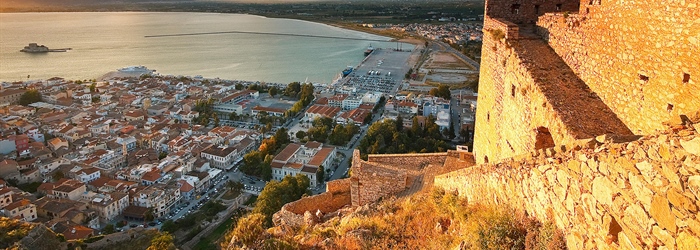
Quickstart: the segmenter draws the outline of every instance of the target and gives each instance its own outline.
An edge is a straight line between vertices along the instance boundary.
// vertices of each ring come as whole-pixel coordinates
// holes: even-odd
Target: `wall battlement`
[[[496,164],[482,164],[435,177],[435,186],[450,191],[454,191],[471,202],[499,205],[505,204],[517,209],[521,209],[543,221],[552,221],[565,232],[567,245],[571,249],[644,249],[662,247],[669,249],[696,249],[700,244],[700,218],[697,214],[700,206],[700,110],[686,119],[686,127],[677,122],[668,130],[644,137],[623,136],[615,138],[602,136],[597,139],[580,140],[571,145],[540,150],[504,160]],[[689,125],[688,120],[692,121],[695,125]],[[631,142],[613,143],[627,140]]]

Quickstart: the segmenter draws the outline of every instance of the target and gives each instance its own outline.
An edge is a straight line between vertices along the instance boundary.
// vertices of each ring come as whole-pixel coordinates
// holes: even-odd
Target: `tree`
[[[322,165],[317,169],[316,176],[317,183],[322,183],[324,181],[325,175],[324,167]]]
[[[165,250],[176,249],[176,248],[173,242],[173,238],[171,234],[167,232],[163,233],[162,233],[155,237],[151,240],[151,245],[146,249],[149,250]]]
[[[106,234],[111,234],[115,232],[115,228],[113,224],[107,224],[103,230],[103,234],[108,235]]]
[[[41,102],[42,100],[41,94],[37,90],[33,89],[26,91],[25,93],[20,96],[20,100],[19,101],[20,105],[26,106],[33,103],[37,102]]]
[[[116,226],[120,228],[126,226],[126,222],[122,220],[120,222],[119,220],[116,224]]]
[[[226,185],[229,189],[231,191],[235,192],[239,192],[244,188],[244,184],[240,183],[242,182],[237,182],[232,180],[228,180],[226,183]]]
[[[244,87],[244,85],[240,83],[239,83],[235,85],[235,89],[238,90],[242,90]]]
[[[159,155],[159,160],[160,160],[167,157],[168,153],[167,155],[167,152],[160,152]]]
[[[298,140],[303,140],[306,136],[306,132],[301,130],[296,133],[296,138],[300,139]]]
[[[396,130],[399,131],[403,131],[403,121],[404,121],[402,116],[399,115],[396,120]]]
[[[331,144],[336,145],[344,145],[349,139],[348,140],[349,135],[345,133],[348,131],[341,125],[337,124],[334,128],[329,137],[329,140]]]
[[[232,232],[233,236],[233,240],[231,242],[234,246],[229,245],[226,249],[232,249],[236,247],[240,247],[244,249],[261,249],[264,243],[264,240],[269,236],[263,226],[266,218],[263,214],[257,213],[252,213],[240,219]]]
[[[272,87],[268,90],[268,92],[271,97],[273,97],[278,94],[278,90],[279,91],[277,87],[274,86]]]
[[[437,88],[434,88],[430,90],[429,94],[437,97],[441,97],[448,100],[451,99],[451,93],[448,85],[443,84],[439,84]]]
[[[163,223],[161,226],[161,231],[165,232],[174,233],[178,228],[176,224],[171,220],[168,220],[164,222]]]
[[[261,213],[264,217],[264,224],[267,228],[272,225],[272,215],[281,209],[284,204],[300,199],[305,194],[309,195],[308,188],[310,185],[310,180],[304,175],[299,175],[292,177],[291,175],[287,175],[279,182],[274,180],[270,181],[265,187],[257,199],[256,207],[253,209],[253,213]]]
[[[289,84],[288,84],[287,88],[284,91],[284,95],[286,96],[293,97],[297,97],[297,95],[300,91],[301,93],[301,86],[300,82],[293,82]]]
[[[61,171],[60,170],[55,172],[52,175],[52,179],[55,181],[57,181],[65,177],[65,174]]]
[[[96,92],[96,83],[92,83],[89,87],[90,92],[92,93]]]
[[[220,123],[220,121],[218,115],[215,113],[213,114],[214,118],[214,125],[215,127],[219,127]]]
[[[272,172],[271,165],[268,163],[263,163],[261,166],[261,178],[265,181],[270,181],[272,178]]]
[[[373,116],[371,113],[367,115],[363,121],[364,124],[370,124],[372,122]]]
[[[144,216],[144,220],[147,222],[153,221],[155,218],[153,213],[153,209],[151,208],[150,208],[145,212]]]
[[[241,171],[247,174],[252,175],[258,175],[259,173],[259,166],[263,160],[263,156],[261,152],[259,151],[253,151],[243,156],[244,165],[241,167]]]
[[[289,143],[290,141],[289,135],[286,128],[282,127],[276,131],[276,132],[274,136],[277,143],[278,148],[284,145]]]

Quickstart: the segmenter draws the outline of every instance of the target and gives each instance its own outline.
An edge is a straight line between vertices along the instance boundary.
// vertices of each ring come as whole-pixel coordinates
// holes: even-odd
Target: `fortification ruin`
[[[312,224],[324,220],[324,215],[334,212],[344,207],[360,207],[389,196],[406,196],[428,187],[432,187],[434,176],[474,165],[474,159],[471,153],[464,151],[457,151],[453,150],[443,153],[402,154],[368,155],[368,161],[361,160],[359,150],[354,150],[352,158],[351,177],[328,182],[326,192],[318,195],[303,198],[297,201],[286,204],[273,217],[273,223],[277,226],[298,226],[304,224]],[[330,214],[334,216],[339,214]]]
[[[477,110],[474,154],[478,163],[493,162],[541,148],[570,143],[578,139],[588,138],[608,133],[621,134],[648,134],[663,128],[662,121],[700,108],[700,39],[700,6],[694,1],[650,0],[628,1],[582,0],[561,0],[557,1],[487,0],[486,7],[478,105],[493,108]]]
[[[697,249],[700,245],[700,218],[697,211],[700,206],[700,110],[683,122],[679,119],[667,130],[642,137],[638,136],[600,136],[596,138],[577,141],[569,145],[543,149],[504,160],[496,164],[482,164],[435,177],[435,186],[457,193],[471,202],[501,206],[505,205],[517,209],[521,209],[543,221],[552,221],[565,233],[567,246],[572,249]]]

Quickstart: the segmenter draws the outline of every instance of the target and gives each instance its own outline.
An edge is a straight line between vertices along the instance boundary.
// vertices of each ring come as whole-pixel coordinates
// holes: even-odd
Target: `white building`
[[[306,175],[310,180],[311,187],[315,187],[324,180],[316,179],[316,173],[321,165],[327,170],[332,164],[335,159],[336,151],[336,147],[325,146],[321,143],[313,141],[302,144],[294,143],[290,144],[274,158],[271,164],[272,170],[272,177],[276,180],[281,180],[287,175],[295,176],[299,174]]]

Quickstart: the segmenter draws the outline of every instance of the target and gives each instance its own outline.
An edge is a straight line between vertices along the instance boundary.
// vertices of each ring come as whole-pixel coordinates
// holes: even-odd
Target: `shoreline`
[[[78,12],[72,11],[55,11],[51,12],[16,12],[8,13],[4,12],[0,14],[5,14],[9,15],[14,14],[39,14],[60,13],[64,13],[68,14],[73,13],[109,13],[142,14],[173,14],[178,13],[199,15],[201,14],[220,15],[222,14],[234,16],[246,16],[258,18],[265,18],[285,20],[290,20],[308,23],[324,25],[331,27],[373,36],[378,36],[387,41],[385,42],[396,42],[396,41],[413,45],[417,47],[422,44],[422,42],[412,37],[406,38],[401,37],[383,32],[378,32],[370,28],[365,29],[349,23],[327,22],[284,17],[271,17],[262,15],[233,13],[223,13],[193,12],[185,12],[163,11],[159,12],[145,11],[82,11]],[[87,78],[91,78],[103,80],[116,77],[128,77],[133,75],[115,71],[106,71]],[[229,77],[217,76],[219,77],[211,76],[207,78],[220,78],[226,79]],[[9,79],[1,82],[15,82],[16,80]],[[41,78],[31,80],[37,80],[48,79],[48,77],[39,77]],[[318,81],[321,83],[332,84],[332,80],[331,82]],[[260,80],[245,80],[248,81],[262,81]],[[61,78],[66,76],[57,76]],[[19,79],[22,80],[29,80],[27,79]]]

